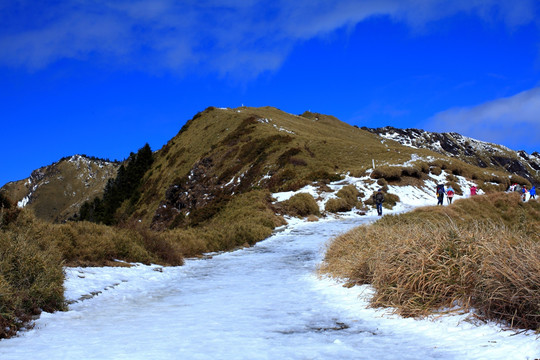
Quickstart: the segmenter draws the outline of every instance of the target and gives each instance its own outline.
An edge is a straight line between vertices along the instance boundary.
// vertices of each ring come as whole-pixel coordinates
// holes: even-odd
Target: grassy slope
[[[260,180],[264,175],[276,173],[288,169],[295,179],[303,179],[313,172],[324,171],[329,173],[362,172],[369,168],[373,159],[390,163],[398,163],[410,160],[412,154],[428,155],[433,153],[429,151],[417,150],[396,144],[385,146],[377,136],[344,123],[332,117],[307,113],[305,117],[288,114],[271,107],[259,108],[219,109],[209,108],[193,120],[174,138],[163,148],[156,153],[156,159],[149,174],[143,182],[143,194],[135,212],[134,217],[149,225],[154,214],[169,187],[178,179],[186,176],[197,161],[205,157],[212,157],[217,165],[209,176],[222,176],[228,171],[229,177],[222,182],[227,182],[233,177],[246,172],[257,158],[252,154],[247,154],[246,148],[257,148],[258,144],[273,136],[291,137],[287,142],[271,143],[264,149],[265,157],[255,180]],[[280,160],[281,156],[292,149],[296,152],[288,162]],[[246,124],[248,118],[259,119],[269,119],[268,123],[258,122]]]
[[[517,194],[496,193],[458,201],[447,207],[428,207],[397,216],[387,216],[370,226],[358,228],[335,239],[329,247],[321,271],[333,276],[347,279],[352,283],[371,283],[377,292],[372,301],[375,306],[394,306],[399,313],[408,316],[422,315],[443,307],[452,308],[457,302],[465,308],[474,307],[487,318],[503,321],[511,325],[540,330],[540,235],[540,205],[537,201],[521,202]]]
[[[26,206],[33,211],[38,218],[49,221],[60,222],[66,220],[78,212],[81,205],[86,201],[101,195],[108,179],[115,176],[119,164],[100,161],[93,161],[79,156],[79,160],[71,161],[65,159],[39,170],[44,174],[42,179],[33,183],[23,180],[6,184],[1,190],[13,201],[18,201],[31,194],[31,202]]]

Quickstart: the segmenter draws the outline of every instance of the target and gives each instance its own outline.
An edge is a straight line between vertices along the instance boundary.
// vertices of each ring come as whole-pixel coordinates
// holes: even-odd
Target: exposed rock
[[[538,183],[540,168],[540,156],[537,151],[529,155],[524,150],[514,151],[502,146],[481,141],[466,137],[454,132],[446,133],[438,133],[415,129],[399,129],[389,126],[380,128],[371,128],[363,127],[363,129],[388,139],[394,140],[406,146],[428,149],[444,155],[458,158],[473,165],[484,168],[491,167],[500,167],[511,173],[513,173],[523,177],[534,183]]]

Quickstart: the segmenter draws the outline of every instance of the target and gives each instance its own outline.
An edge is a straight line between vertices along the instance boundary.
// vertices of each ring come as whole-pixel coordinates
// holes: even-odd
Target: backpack
[[[382,193],[378,193],[375,195],[375,199],[376,203],[382,203],[384,200],[384,195]]]
[[[444,189],[442,185],[438,185],[437,188],[437,194],[444,194]]]
[[[448,197],[453,197],[454,193],[455,192],[451,190],[447,192]]]

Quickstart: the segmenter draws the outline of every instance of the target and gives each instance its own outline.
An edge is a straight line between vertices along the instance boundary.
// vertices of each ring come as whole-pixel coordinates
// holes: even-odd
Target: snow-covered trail
[[[373,218],[357,218],[347,220],[296,224],[251,248],[218,255],[206,260],[190,260],[182,267],[137,266],[132,268],[102,268],[68,269],[66,296],[71,299],[78,299],[93,292],[102,291],[96,296],[72,304],[69,311],[42,315],[34,330],[24,332],[17,338],[0,341],[0,359],[25,359],[38,357],[45,359],[349,359],[531,359],[540,353],[538,343],[530,333],[512,337],[495,326],[474,326],[467,323],[457,324],[456,316],[442,321],[403,319],[369,308],[357,296],[368,287],[344,288],[332,281],[317,279],[314,272],[321,259],[326,241],[336,235]]]

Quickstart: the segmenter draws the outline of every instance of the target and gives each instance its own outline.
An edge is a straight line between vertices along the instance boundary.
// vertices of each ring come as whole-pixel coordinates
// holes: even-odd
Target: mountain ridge
[[[390,126],[378,128],[373,128],[361,127],[364,129],[387,139],[396,141],[406,146],[428,149],[444,155],[456,157],[470,164],[484,168],[491,166],[499,166],[504,168],[511,173],[516,174],[525,178],[531,182],[537,183],[540,172],[540,155],[537,151],[529,155],[523,150],[513,150],[501,145],[483,141],[468,137],[455,132],[449,132],[437,133],[415,128],[401,129]]]
[[[19,207],[26,207],[32,209],[39,218],[55,222],[62,222],[77,214],[81,205],[85,202],[101,195],[108,180],[115,176],[120,163],[81,155],[74,155],[69,157],[65,157],[49,165],[34,170],[29,177],[21,180],[9,182],[0,189],[7,197],[16,202]]]
[[[469,166],[467,173],[474,173],[497,174],[499,188],[503,186],[501,178],[518,175],[531,183],[538,183],[540,171],[540,157],[538,153],[528,154],[522,151],[514,151],[500,145],[483,142],[454,133],[434,133],[417,129],[399,129],[390,126],[376,129],[352,126],[330,115],[308,112],[298,115],[290,114],[273,107],[260,107],[220,108],[210,107],[192,117],[161,149],[153,152],[154,162],[142,179],[137,202],[121,206],[116,215],[118,221],[137,222],[157,230],[174,227],[198,226],[219,213],[234,196],[256,189],[265,189],[273,192],[299,188],[311,183],[324,182],[346,174],[363,174],[375,164],[379,167],[410,164],[422,168],[443,167],[452,162],[455,169]],[[51,221],[61,222],[73,217],[84,202],[103,195],[103,191],[108,181],[116,176],[120,163],[74,155],[51,165],[35,170],[29,178],[7,184],[0,190],[21,206],[32,208],[38,217]],[[59,168],[63,165],[76,163],[70,170]],[[78,188],[76,197],[70,189]]]

